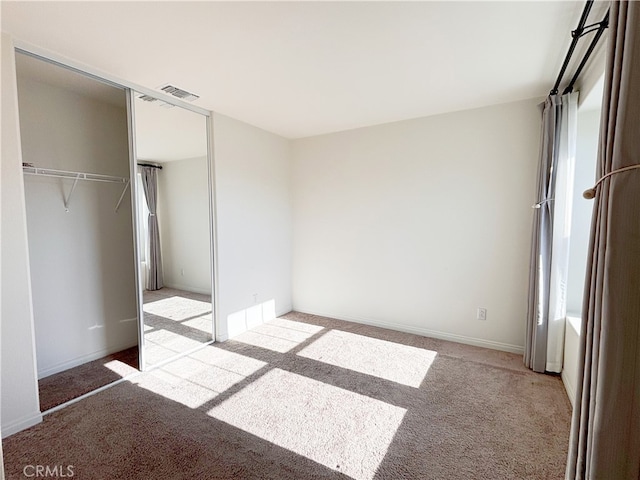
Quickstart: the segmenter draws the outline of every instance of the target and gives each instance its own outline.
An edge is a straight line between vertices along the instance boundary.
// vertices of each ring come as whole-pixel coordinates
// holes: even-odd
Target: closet
[[[16,53],[19,109],[37,362],[42,412],[137,370],[138,324],[134,251],[134,233],[130,187],[130,168],[126,94],[125,89],[109,85],[54,64],[24,54]]]
[[[18,50],[16,57],[19,111],[36,354],[41,408],[44,412],[133,374],[162,364],[214,341],[213,215],[212,172],[210,153],[210,113],[151,91],[140,92]]]

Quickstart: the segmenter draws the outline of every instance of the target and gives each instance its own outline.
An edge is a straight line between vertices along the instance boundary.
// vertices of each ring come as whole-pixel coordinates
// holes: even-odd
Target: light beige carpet
[[[138,371],[138,347],[136,346],[75,367],[53,375],[40,379],[38,383],[39,388],[40,408],[43,412],[106,385]]]
[[[153,365],[197,347],[211,340],[212,324],[210,296],[169,288],[165,288],[152,292],[144,291],[146,358],[148,365]],[[40,409],[45,411],[138,371],[138,347],[133,347],[78,366],[44,378],[39,381]]]
[[[72,465],[77,479],[339,479],[563,479],[571,408],[559,378],[532,373],[523,367],[521,356],[293,312],[223,344],[213,345],[47,416],[44,423],[4,440],[7,478],[23,478],[22,469],[27,465]]]
[[[165,287],[155,291],[144,291],[143,301],[145,352],[145,361],[147,365],[155,365],[183,353],[198,347],[211,340],[213,327],[211,296]]]

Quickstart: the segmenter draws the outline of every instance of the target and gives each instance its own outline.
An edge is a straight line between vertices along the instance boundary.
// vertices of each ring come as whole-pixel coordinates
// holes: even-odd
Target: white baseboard
[[[206,290],[201,288],[192,286],[175,283],[164,283],[164,287],[178,290],[182,290],[188,292],[206,295],[211,295],[211,289]]]
[[[298,309],[294,307],[294,311],[331,318],[369,325],[428,337],[481,347],[513,353],[518,354],[524,354],[524,346],[510,344],[444,332],[418,327],[409,326],[377,321],[373,321],[369,319],[337,314],[307,310]]]
[[[1,429],[2,431],[2,438],[5,438],[37,424],[42,422],[42,415],[40,411],[37,411],[2,425]]]
[[[575,385],[573,385],[567,377],[564,370],[563,370],[561,374],[561,378],[566,391],[570,401],[572,407],[575,407],[575,392],[576,390]]]
[[[50,366],[38,372],[38,378],[39,380],[49,376],[83,364],[106,356],[138,345],[137,338],[134,343],[129,343],[120,345],[116,345],[84,355]]]
[[[276,317],[279,317],[284,315],[293,311],[293,309],[292,305],[289,305],[284,308],[275,312],[276,313]]]

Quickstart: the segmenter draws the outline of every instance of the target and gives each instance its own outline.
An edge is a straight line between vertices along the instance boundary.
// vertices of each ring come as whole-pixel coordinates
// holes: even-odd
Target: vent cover
[[[158,102],[157,105],[164,108],[173,108],[174,105],[168,103],[146,94],[140,94],[137,98],[143,101],[151,103],[156,102]]]
[[[163,91],[177,98],[187,101],[193,101],[199,98],[199,96],[190,92],[184,90],[169,84],[168,84],[160,88]]]

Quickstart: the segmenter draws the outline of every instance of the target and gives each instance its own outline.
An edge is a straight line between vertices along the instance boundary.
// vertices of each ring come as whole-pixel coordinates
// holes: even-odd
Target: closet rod
[[[127,178],[98,174],[50,169],[46,169],[35,167],[23,166],[23,174],[60,178],[73,179],[74,181],[70,191],[68,195],[64,197],[64,207],[66,212],[69,212],[69,206],[71,198],[75,190],[78,180],[83,180],[124,184],[124,187],[116,206],[115,211],[117,212],[124,198],[125,193],[131,181]]]
[[[136,165],[144,167],[150,167],[158,169],[162,169],[163,167],[160,165],[151,164],[147,163],[139,163]]]
[[[130,180],[127,178],[105,175],[81,172],[57,170],[34,167],[23,167],[23,173],[27,174],[60,178],[67,178],[71,179],[118,183],[126,183]]]

